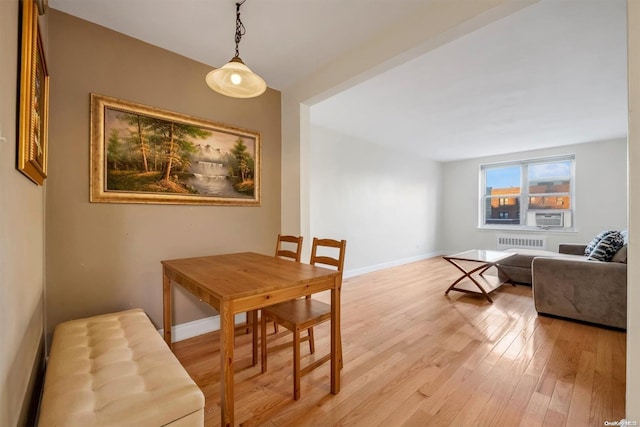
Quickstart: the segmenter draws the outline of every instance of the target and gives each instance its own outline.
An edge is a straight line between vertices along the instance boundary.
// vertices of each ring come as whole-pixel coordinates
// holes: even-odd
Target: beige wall
[[[210,67],[55,10],[49,10],[51,88],[50,149],[46,212],[47,230],[47,329],[49,333],[57,323],[74,318],[136,307],[144,308],[158,328],[162,323],[161,260],[238,251],[272,253],[275,240],[280,228],[280,172],[281,140],[280,93],[271,89],[256,99],[232,99],[216,94],[205,85],[204,78]],[[257,131],[262,135],[262,207],[118,204],[89,203],[89,178],[90,96],[91,92]],[[176,288],[174,302],[174,323],[184,323],[215,314],[212,308]]]
[[[35,185],[16,169],[16,113],[18,52],[18,0],[1,0],[0,5],[0,27],[2,31],[0,38],[0,128],[0,136],[6,139],[0,141],[0,326],[0,426],[23,425],[38,366],[42,361],[41,346],[43,331],[43,302],[44,280],[43,270],[44,232],[44,187]]]

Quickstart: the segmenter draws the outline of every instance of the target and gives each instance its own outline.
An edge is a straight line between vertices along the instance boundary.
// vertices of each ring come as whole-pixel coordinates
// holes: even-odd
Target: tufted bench
[[[136,426],[165,426],[180,427],[204,425],[204,396],[165,343],[143,310],[135,309],[126,311],[65,322],[56,327],[47,366],[42,401],[39,416],[39,427]]]

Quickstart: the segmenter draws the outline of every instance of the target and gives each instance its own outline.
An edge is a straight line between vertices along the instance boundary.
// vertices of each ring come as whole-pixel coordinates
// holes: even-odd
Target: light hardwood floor
[[[598,426],[624,418],[626,333],[539,315],[534,310],[530,287],[505,285],[493,293],[494,304],[481,297],[452,292],[446,297],[443,292],[458,275],[454,267],[438,257],[344,280],[342,298],[342,325],[344,360],[341,392],[334,396],[329,393],[329,363],[302,378],[302,395],[299,401],[292,400],[292,354],[289,331],[269,332],[269,371],[261,375],[260,366],[250,367],[250,336],[243,333],[236,337],[235,412],[237,425],[294,426],[572,426]],[[206,396],[205,422],[208,427],[220,424],[218,334],[214,332],[176,343],[174,349],[176,355]],[[316,354],[322,355],[328,350],[328,324],[316,329]],[[303,364],[314,359],[303,345]],[[320,296],[328,302],[328,294]]]

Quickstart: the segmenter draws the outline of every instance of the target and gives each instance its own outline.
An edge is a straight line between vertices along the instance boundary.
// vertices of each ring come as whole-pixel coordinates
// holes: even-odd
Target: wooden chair
[[[331,355],[326,355],[305,367],[301,369],[300,350],[300,344],[304,341],[309,341],[310,352],[314,354],[315,350],[313,331],[314,326],[331,319],[331,305],[314,299],[309,295],[304,298],[297,299],[273,305],[262,309],[261,332],[261,360],[262,372],[266,372],[267,364],[266,321],[274,321],[292,331],[293,335],[294,388],[293,393],[294,400],[298,400],[300,396],[300,378],[330,359]],[[345,240],[339,241],[335,240],[314,238],[310,260],[311,265],[321,264],[325,266],[332,266],[342,273],[343,269],[346,244]],[[338,257],[317,254],[320,247],[337,249]],[[337,344],[339,355],[340,368],[342,368],[342,346],[340,338]],[[300,333],[303,329],[308,331],[307,336],[301,338]]]
[[[302,249],[303,236],[295,236],[278,234],[275,252],[275,257],[280,258],[289,258],[296,262],[300,262]],[[250,332],[253,319],[250,313],[246,313],[246,333]],[[274,333],[278,333],[278,328],[277,323],[274,322]]]

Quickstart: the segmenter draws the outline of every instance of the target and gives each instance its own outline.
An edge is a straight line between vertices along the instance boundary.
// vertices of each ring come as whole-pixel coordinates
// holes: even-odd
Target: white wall
[[[358,140],[325,128],[312,125],[310,149],[310,236],[327,237],[347,240],[347,255],[345,261],[346,274],[353,274],[433,256],[437,252],[438,231],[441,223],[440,196],[440,163],[418,158],[364,141]]]
[[[495,230],[478,229],[478,216],[480,164],[488,163],[574,153],[576,157],[575,207],[576,211],[574,218],[575,232],[531,232],[537,235],[544,233],[547,237],[547,249],[556,251],[559,243],[587,243],[599,232],[605,229],[623,229],[627,227],[627,156],[626,139],[579,144],[552,149],[530,151],[498,156],[451,162],[443,164],[443,194],[453,196],[443,198],[444,219],[442,249],[451,252],[474,248],[496,249],[495,235],[499,232]],[[518,234],[526,234],[527,232],[514,231]]]
[[[308,218],[309,204],[307,195],[309,183],[306,175],[309,165],[308,153],[309,147],[309,107],[365,80],[476,30],[481,27],[518,11],[540,0],[474,0],[476,1],[422,2],[408,19],[385,28],[381,28],[379,33],[353,50],[346,52],[336,60],[292,87],[285,88],[282,92],[282,204],[281,231],[309,236]]]
[[[640,359],[638,355],[640,351],[640,242],[640,166],[640,110],[640,2],[633,0],[628,0],[628,75],[629,123],[628,144],[629,170],[629,239],[628,278],[627,370],[626,385],[627,389],[626,402],[627,419],[640,422]]]

